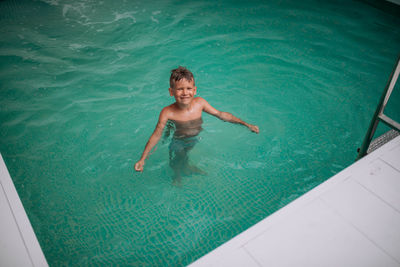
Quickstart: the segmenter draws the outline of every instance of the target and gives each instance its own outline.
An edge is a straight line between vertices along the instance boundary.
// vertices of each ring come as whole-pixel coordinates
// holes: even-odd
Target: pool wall
[[[47,262],[25,211],[10,176],[2,157],[0,153],[0,227],[0,266],[6,267],[9,266],[48,266]]]
[[[396,16],[400,16],[400,0],[361,0],[361,1],[366,3],[379,9],[386,13]]]
[[[386,0],[393,3],[394,3],[398,5],[400,5],[400,0]]]

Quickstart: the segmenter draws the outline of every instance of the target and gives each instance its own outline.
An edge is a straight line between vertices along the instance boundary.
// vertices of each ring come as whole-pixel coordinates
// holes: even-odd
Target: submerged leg
[[[178,149],[172,150],[171,147],[169,152],[170,156],[169,158],[170,162],[170,166],[173,170],[174,171],[173,184],[176,185],[180,185],[182,176],[183,175],[185,174],[184,171],[187,160],[188,162],[188,157],[184,150],[185,149],[176,150]]]
[[[188,168],[191,174],[207,175],[208,173],[205,171],[201,169],[194,165],[188,165]]]
[[[169,149],[169,153],[170,165],[174,172],[174,181],[180,181],[182,176],[184,175],[201,174],[203,175],[208,174],[194,165],[189,164],[189,153],[193,148],[197,142],[197,139],[189,138],[187,139],[173,139],[170,145]]]

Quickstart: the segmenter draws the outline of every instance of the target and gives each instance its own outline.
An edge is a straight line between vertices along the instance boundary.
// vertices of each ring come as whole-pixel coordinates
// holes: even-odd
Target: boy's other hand
[[[135,171],[139,172],[143,172],[143,168],[145,164],[143,160],[141,160],[137,162],[134,167],[135,169]]]
[[[253,132],[257,133],[258,135],[259,131],[259,127],[255,125],[249,125],[248,128]]]

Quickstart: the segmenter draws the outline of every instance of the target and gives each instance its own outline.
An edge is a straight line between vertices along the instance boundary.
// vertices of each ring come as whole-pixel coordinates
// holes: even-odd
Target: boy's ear
[[[194,86],[194,95],[198,94],[197,93],[197,88],[198,87]]]
[[[173,96],[173,90],[174,89],[170,88],[169,89],[170,96]]]

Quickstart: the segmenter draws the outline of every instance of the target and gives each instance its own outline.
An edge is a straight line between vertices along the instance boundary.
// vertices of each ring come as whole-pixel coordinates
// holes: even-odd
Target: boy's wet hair
[[[191,71],[190,72],[187,68],[180,66],[178,68],[171,70],[170,83],[170,88],[174,88],[175,84],[175,82],[179,81],[184,78],[185,79],[188,81],[192,81],[193,79],[193,85],[194,83],[194,77]]]

